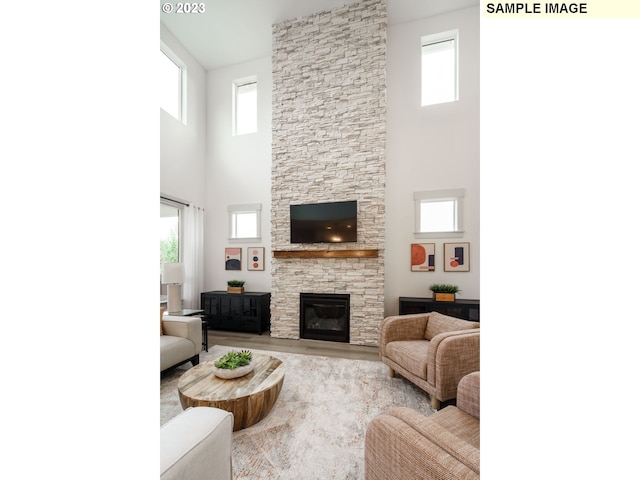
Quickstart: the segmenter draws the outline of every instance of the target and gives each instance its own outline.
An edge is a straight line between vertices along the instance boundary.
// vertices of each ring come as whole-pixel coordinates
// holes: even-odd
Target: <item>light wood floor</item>
[[[365,360],[379,361],[378,347],[372,347],[347,344],[349,343],[302,339],[301,340],[272,338],[267,331],[261,335],[248,333],[209,330],[208,335],[209,348],[215,345],[221,345],[239,348],[276,351],[341,358]]]

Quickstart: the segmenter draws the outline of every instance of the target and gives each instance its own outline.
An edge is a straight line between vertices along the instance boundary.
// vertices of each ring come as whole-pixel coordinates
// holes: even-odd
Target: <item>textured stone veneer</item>
[[[385,152],[386,118],[386,41],[387,1],[367,0],[355,4],[273,25],[273,89],[272,200],[272,250],[380,249],[378,258],[272,259],[271,335],[280,338],[299,338],[299,293],[347,293],[351,295],[350,344],[377,345],[379,325],[384,315]],[[358,242],[343,244],[290,244],[289,208],[291,204],[328,202],[358,200]]]

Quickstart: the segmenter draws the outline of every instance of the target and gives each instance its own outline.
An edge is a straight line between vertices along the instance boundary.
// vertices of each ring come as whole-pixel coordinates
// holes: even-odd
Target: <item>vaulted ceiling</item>
[[[200,3],[204,8],[204,13],[160,13],[161,22],[182,44],[202,66],[206,71],[271,55],[271,46],[272,24],[287,20],[306,16],[352,3],[358,0],[215,0]],[[387,0],[389,24],[397,24],[472,6],[479,6],[479,0]],[[167,3],[175,10],[177,3],[160,0],[160,6]]]

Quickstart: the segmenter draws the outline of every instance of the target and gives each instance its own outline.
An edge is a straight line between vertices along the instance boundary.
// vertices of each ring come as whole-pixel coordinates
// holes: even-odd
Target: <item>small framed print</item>
[[[444,272],[470,272],[470,263],[469,242],[464,242],[462,243],[444,243]]]
[[[247,247],[247,270],[252,271],[264,271],[264,265],[265,247]]]
[[[435,243],[415,243],[411,245],[411,272],[426,272],[435,271]]]
[[[241,270],[242,249],[240,248],[228,247],[230,248],[225,248],[225,270]]]

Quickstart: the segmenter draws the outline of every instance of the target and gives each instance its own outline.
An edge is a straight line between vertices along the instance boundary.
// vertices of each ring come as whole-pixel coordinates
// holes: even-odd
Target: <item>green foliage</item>
[[[237,352],[232,350],[215,362],[215,367],[225,369],[234,369],[239,367],[248,365],[251,361],[252,357],[252,353],[248,350],[244,350]]]
[[[460,291],[458,287],[454,285],[442,284],[434,284],[430,286],[430,290],[435,293],[450,293],[454,294]]]
[[[178,235],[176,230],[172,228],[172,230],[169,234],[169,236],[160,240],[160,271],[162,271],[162,265],[166,263],[179,263],[179,252]]]
[[[231,287],[240,287],[244,286],[245,282],[246,281],[238,280],[229,280],[228,282],[227,280],[227,285]]]

